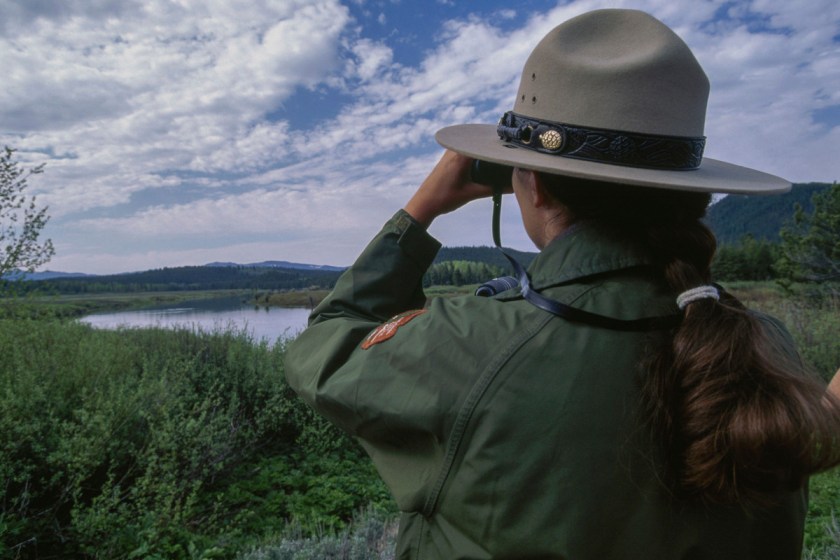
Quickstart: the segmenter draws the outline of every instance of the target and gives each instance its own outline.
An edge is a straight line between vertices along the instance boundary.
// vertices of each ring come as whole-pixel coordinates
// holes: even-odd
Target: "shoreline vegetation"
[[[0,317],[26,312],[29,316],[38,317],[78,318],[88,314],[140,309],[200,300],[239,297],[243,303],[263,307],[312,307],[321,301],[330,291],[324,289],[272,291],[233,289],[216,290],[127,292],[120,292],[85,294],[28,294],[21,298],[0,298]]]
[[[327,296],[330,290],[321,288],[311,289],[261,290],[226,289],[212,290],[188,290],[133,292],[113,292],[86,294],[50,294],[30,293],[21,298],[0,297],[0,318],[23,313],[31,317],[79,318],[88,314],[140,309],[200,300],[239,297],[243,303],[259,307],[314,308]],[[472,293],[478,285],[466,286],[436,286],[425,289],[429,297],[447,297]]]
[[[191,560],[392,559],[398,516],[396,506],[358,445],[307,409],[285,384],[283,370],[286,340],[270,344],[236,331],[193,332],[179,329],[96,330],[72,319],[88,313],[235,295],[257,306],[309,307],[324,298],[328,290],[265,291],[242,290],[210,290],[144,293],[25,296],[16,300],[0,299],[0,501],[0,558],[123,558]],[[773,282],[732,282],[723,284],[749,306],[779,317],[790,329],[806,362],[827,379],[840,364],[836,333],[840,331],[840,308],[836,297],[819,300],[791,296]],[[840,555],[840,468],[812,477],[803,559],[828,560]],[[475,286],[428,288],[430,298],[471,293]]]

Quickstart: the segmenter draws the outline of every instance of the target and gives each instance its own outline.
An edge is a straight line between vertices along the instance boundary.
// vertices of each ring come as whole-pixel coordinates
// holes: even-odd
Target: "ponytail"
[[[642,389],[643,406],[652,434],[659,439],[667,477],[679,494],[709,502],[767,505],[773,492],[801,487],[806,477],[840,463],[840,408],[836,399],[827,394],[824,383],[808,373],[796,356],[784,352],[790,345],[781,329],[769,319],[746,310],[738,300],[724,291],[719,301],[704,299],[687,304],[683,320],[669,343],[651,356],[644,373]],[[667,251],[667,245],[651,246],[670,258],[664,265],[665,278],[674,291],[684,291],[708,279],[708,268],[697,269],[689,257]],[[705,253],[703,246],[685,244],[680,253]],[[698,221],[676,227],[682,230],[708,230]]]
[[[807,372],[797,356],[783,352],[790,345],[783,330],[771,320],[749,311],[734,297],[723,291],[719,300],[706,298],[687,303],[681,324],[664,344],[650,352],[642,364],[641,412],[660,457],[664,478],[676,496],[708,502],[766,505],[775,491],[799,488],[809,475],[840,464],[840,401],[826,391],[824,382]],[[542,175],[549,192],[570,212],[573,220],[599,220],[607,227],[614,227],[648,247],[674,295],[711,283],[710,267],[716,246],[714,236],[701,220],[710,201],[709,194],[644,188]]]

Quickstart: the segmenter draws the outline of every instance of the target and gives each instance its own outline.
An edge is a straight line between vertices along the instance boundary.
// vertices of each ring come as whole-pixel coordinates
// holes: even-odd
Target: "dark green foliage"
[[[448,261],[464,261],[486,263],[488,266],[500,268],[506,271],[510,270],[510,264],[498,248],[482,246],[480,247],[442,247],[435,259],[433,263],[440,263]],[[520,262],[523,266],[527,267],[537,254],[533,252],[525,252],[509,249],[504,250],[510,254]]]
[[[773,280],[777,275],[774,266],[780,255],[779,245],[765,240],[757,240],[748,234],[738,244],[718,246],[712,265],[712,273],[715,280],[720,281],[733,281],[737,280],[750,281]]]
[[[0,280],[10,274],[13,278],[23,273],[33,271],[39,266],[49,261],[55,252],[51,240],[39,241],[41,232],[49,220],[46,207],[41,208],[37,206],[35,197],[29,197],[23,193],[28,187],[28,178],[43,172],[44,165],[29,169],[22,169],[14,157],[15,151],[7,146],[0,153]],[[0,283],[0,295],[4,286]]]
[[[487,265],[486,263],[465,261],[446,261],[439,263],[433,264],[424,276],[423,281],[424,287],[445,285],[458,286],[481,283],[505,274],[500,267]]]
[[[840,470],[836,470],[815,476],[811,479],[809,487],[809,522],[806,526],[804,549],[814,558],[837,559],[840,555],[840,533],[838,524],[840,513]]]
[[[217,266],[189,266],[158,269],[134,273],[96,276],[73,276],[18,283],[23,290],[57,294],[85,294],[155,292],[168,291],[241,289],[246,290],[274,290],[278,291],[331,289],[342,271],[333,270],[315,270],[277,267]],[[460,285],[484,282],[496,276],[510,273],[510,265],[497,249],[488,247],[442,248],[430,272],[426,276],[426,285]],[[534,253],[510,251],[526,267],[534,257]]]
[[[195,290],[245,289],[267,289],[271,290],[321,288],[332,288],[341,272],[336,271],[287,269],[264,267],[235,267],[190,266],[184,267],[166,268],[127,274],[79,277],[67,277],[25,283],[32,288],[55,293],[66,294]]]
[[[830,187],[827,183],[808,183],[806,184],[795,184],[790,192],[785,194],[769,196],[728,195],[711,206],[708,211],[705,221],[715,234],[720,244],[738,244],[745,236],[750,235],[755,239],[776,242],[780,241],[779,232],[785,222],[789,220],[794,211],[795,205],[799,204],[809,211],[811,207],[811,199],[814,194]]]
[[[713,264],[713,276],[719,281],[786,279],[787,285],[810,278],[826,279],[834,275],[840,277],[840,201],[837,186],[820,183],[795,185],[789,194],[767,197],[729,195],[710,207],[706,221],[716,235],[719,245]]]
[[[792,219],[781,232],[782,242],[782,257],[779,263],[779,269],[787,283],[800,282],[818,286],[824,291],[840,295],[840,186],[836,182],[832,187],[814,194],[812,201],[812,210],[808,211],[801,205],[797,205]]]
[[[0,557],[179,558],[202,557],[225,558],[291,518],[300,518],[304,527],[337,526],[366,503],[384,501],[384,490],[358,447],[311,413],[282,381],[284,347],[256,344],[246,334],[153,330],[96,331],[82,325],[50,321],[0,320],[0,511]],[[317,486],[324,503],[315,508],[302,497]]]
[[[268,290],[275,291],[332,289],[342,271],[272,267],[235,266],[185,266],[114,275],[57,277],[43,280],[11,283],[0,279],[0,294],[4,285],[15,284],[20,293],[34,292],[65,295],[209,290]],[[498,249],[487,247],[458,247],[441,249],[430,272],[426,277],[426,285],[460,285],[484,282],[498,275],[510,274],[510,265]],[[536,253],[510,251],[525,266],[529,265]]]
[[[437,286],[460,286],[474,284],[479,284],[500,276],[511,275],[512,269],[511,265],[501,252],[495,247],[444,247],[439,252],[435,259],[433,264],[424,276],[423,281],[424,287]],[[506,251],[519,261],[526,268],[537,254],[506,249]]]

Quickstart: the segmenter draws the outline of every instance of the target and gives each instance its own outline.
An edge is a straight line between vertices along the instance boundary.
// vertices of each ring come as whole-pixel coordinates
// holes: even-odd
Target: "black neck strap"
[[[529,277],[525,268],[502,248],[500,237],[500,222],[502,189],[494,186],[493,201],[492,234],[495,245],[512,265],[519,283],[520,290],[524,299],[539,308],[550,313],[569,321],[584,323],[603,328],[622,331],[643,331],[666,330],[678,326],[683,316],[679,314],[664,316],[648,317],[631,320],[618,319],[581,310],[546,297],[531,288]]]

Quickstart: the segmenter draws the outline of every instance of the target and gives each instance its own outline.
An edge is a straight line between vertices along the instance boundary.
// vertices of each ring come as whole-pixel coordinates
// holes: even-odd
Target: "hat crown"
[[[538,44],[525,64],[513,110],[506,112],[497,124],[460,124],[441,129],[434,136],[444,147],[477,159],[548,173],[597,181],[675,190],[748,194],[768,194],[790,191],[791,183],[780,177],[703,156],[705,141],[704,128],[709,81],[693,54],[680,38],[656,18],[637,10],[609,9],[586,13],[557,26]]]
[[[709,80],[687,45],[663,23],[642,11],[609,9],[590,12],[567,21],[550,31],[535,48],[524,67],[514,107],[515,113],[536,119],[588,127],[656,135],[695,137],[703,136]]]

